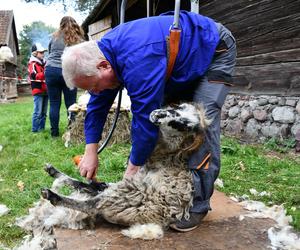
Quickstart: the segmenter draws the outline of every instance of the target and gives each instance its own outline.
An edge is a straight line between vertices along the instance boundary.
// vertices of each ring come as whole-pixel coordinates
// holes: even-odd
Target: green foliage
[[[286,139],[284,140],[280,140],[277,138],[270,138],[265,144],[265,148],[268,149],[276,151],[281,153],[285,153],[289,151],[290,150],[295,147],[296,143],[296,142],[295,138]]]
[[[33,22],[29,25],[24,25],[22,30],[19,35],[20,56],[19,59],[19,68],[20,74],[23,78],[26,77],[27,71],[27,66],[29,58],[30,58],[31,50],[32,45],[37,42],[41,43],[43,47],[47,48],[50,38],[50,34],[54,32],[56,28],[49,26],[48,26],[44,23],[40,21],[37,21]]]

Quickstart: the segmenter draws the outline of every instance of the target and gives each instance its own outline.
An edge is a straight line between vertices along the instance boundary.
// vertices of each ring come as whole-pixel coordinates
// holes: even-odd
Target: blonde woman
[[[71,46],[79,43],[84,40],[84,34],[82,29],[77,23],[73,17],[66,16],[61,19],[59,29],[53,34],[48,47],[49,53],[45,71],[45,75],[48,92],[50,103],[50,113],[49,111],[51,130],[51,136],[55,137],[59,136],[59,128],[60,108],[61,104],[62,92],[64,95],[64,99],[67,110],[69,106],[76,102],[77,89],[70,90],[67,86],[62,75],[61,57],[64,50],[66,46]]]

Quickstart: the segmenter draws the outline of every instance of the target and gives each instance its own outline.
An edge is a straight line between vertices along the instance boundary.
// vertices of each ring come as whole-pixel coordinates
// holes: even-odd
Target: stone
[[[268,100],[269,103],[272,104],[277,104],[278,102],[278,98],[276,97],[270,97]]]
[[[278,105],[283,106],[285,105],[286,101],[287,100],[283,97],[282,97],[278,99]]]
[[[280,130],[282,138],[287,138],[290,134],[290,129],[288,124],[283,124],[280,126]]]
[[[227,124],[227,120],[221,120],[220,125],[221,129],[225,128]]]
[[[237,102],[236,97],[231,95],[232,96],[227,96],[225,104],[226,107],[229,108],[237,104]]]
[[[300,101],[299,101],[296,107],[296,110],[299,115],[300,115]]]
[[[270,96],[265,95],[261,95],[260,98],[263,99],[267,99],[268,101],[269,97]]]
[[[224,109],[222,109],[221,114],[221,120],[226,120],[228,117],[228,111]]]
[[[266,99],[259,99],[258,101],[258,105],[261,106],[268,104],[268,100]]]
[[[274,108],[272,112],[272,116],[274,120],[275,121],[281,123],[293,123],[295,121],[295,117],[294,110],[293,108],[284,106],[285,107],[278,107]]]
[[[261,108],[264,110],[268,111],[272,111],[273,110],[275,106],[270,104],[266,104],[268,105],[265,105]]]
[[[297,102],[295,99],[287,99],[285,105],[295,107]]]
[[[243,127],[242,124],[242,123],[240,119],[235,119],[237,120],[229,120],[225,129],[226,132],[233,135],[240,135],[241,132]]]
[[[267,113],[267,120],[271,122],[275,122],[274,121],[271,110],[269,110],[271,111]]]
[[[276,126],[276,123],[275,125],[274,123],[269,126],[262,126],[261,131],[262,135],[266,137],[267,138],[281,137],[281,131],[280,127]]]
[[[264,110],[257,109],[253,111],[253,115],[256,120],[261,121],[265,121],[267,118],[267,112]]]
[[[291,128],[291,134],[295,137],[298,131],[300,131],[300,123],[298,123],[294,124]]]
[[[271,126],[272,123],[270,123],[272,122],[268,120],[266,121],[262,124],[260,125],[263,126]]]
[[[260,127],[257,121],[253,118],[252,119],[248,119],[250,120],[248,121],[245,129],[245,133],[251,138],[255,138],[258,137],[259,133],[259,131]]]
[[[230,108],[228,112],[229,117],[232,119],[232,118],[236,118],[240,112],[240,108],[238,106],[234,106]]]
[[[258,101],[256,100],[251,100],[253,101],[249,101],[249,105],[253,111],[258,105]]]
[[[241,107],[245,105],[245,101],[239,101],[238,104],[239,107]]]
[[[241,119],[243,122],[247,122],[249,119],[253,117],[253,114],[250,110],[246,109],[242,109],[241,114]]]

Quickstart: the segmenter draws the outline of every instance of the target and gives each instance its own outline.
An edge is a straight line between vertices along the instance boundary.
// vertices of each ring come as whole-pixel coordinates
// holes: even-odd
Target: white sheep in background
[[[12,52],[10,48],[7,46],[3,46],[1,47],[0,48],[0,60],[7,61],[13,61],[14,57]]]
[[[125,179],[113,184],[97,183],[85,184],[69,177],[58,171],[52,165],[47,165],[45,169],[52,177],[56,178],[54,188],[57,192],[57,183],[68,185],[79,190],[70,196],[62,196],[48,189],[42,190],[42,196],[56,206],[52,210],[47,208],[41,213],[42,208],[38,208],[29,215],[30,219],[23,218],[19,221],[19,225],[28,230],[34,232],[35,228],[46,229],[46,236],[53,240],[53,235],[50,230],[53,225],[66,227],[81,228],[96,221],[99,216],[112,223],[129,226],[129,230],[123,230],[122,233],[130,238],[157,239],[163,237],[163,230],[168,228],[170,224],[183,217],[188,219],[193,197],[193,187],[192,176],[187,167],[187,160],[190,154],[202,144],[205,130],[210,122],[206,117],[202,106],[195,104],[183,104],[177,106],[156,110],[151,113],[149,120],[160,127],[160,137],[152,156],[132,180]],[[69,214],[78,213],[74,217]],[[46,206],[50,206],[43,200]],[[36,232],[34,235],[41,235]]]

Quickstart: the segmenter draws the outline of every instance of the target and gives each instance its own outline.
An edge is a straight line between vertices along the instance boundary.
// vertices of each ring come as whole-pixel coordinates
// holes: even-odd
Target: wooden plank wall
[[[227,26],[232,32],[236,38],[238,51],[238,58],[235,76],[235,86],[232,90],[233,93],[259,94],[300,95],[300,0],[229,0],[225,1],[221,0],[200,0],[200,13],[211,17]]]
[[[102,38],[107,32],[111,30],[112,18],[112,16],[108,16],[98,21],[93,23],[88,26],[89,31],[88,34],[89,38],[93,40],[98,40]]]
[[[16,71],[16,67],[17,66],[12,63],[5,61],[0,61],[0,102],[10,99],[16,98],[18,97],[17,90],[17,84]],[[4,77],[8,77],[8,79],[6,78],[2,78],[2,76]]]

